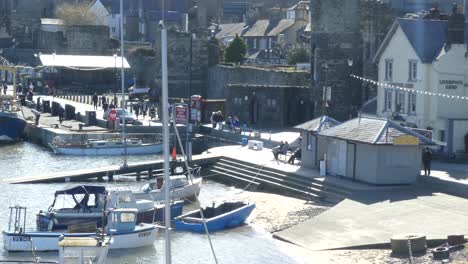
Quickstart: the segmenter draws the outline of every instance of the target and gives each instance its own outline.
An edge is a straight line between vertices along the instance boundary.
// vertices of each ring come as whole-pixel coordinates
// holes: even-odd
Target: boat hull
[[[199,196],[202,180],[202,178],[196,178],[193,180],[193,184],[190,184],[183,187],[171,189],[170,194],[170,200],[183,200],[188,199]],[[138,191],[134,192],[135,198],[139,200],[143,199],[147,200],[158,201],[165,201],[164,193],[164,189],[160,189],[158,190],[152,190],[148,192]]]
[[[233,211],[229,212],[210,218],[206,218],[206,224],[209,232],[218,231],[222,230],[236,227],[244,224],[246,219],[247,219],[255,207],[255,204],[246,204],[246,205]],[[179,217],[174,220],[174,226],[176,230],[183,231],[189,231],[201,233],[205,233],[205,229],[201,218],[194,218],[189,216],[196,214],[200,211],[199,210],[195,210]]]
[[[9,251],[32,251],[32,247],[37,251],[55,251],[59,250],[59,237],[62,236],[74,238],[77,237],[95,237],[97,233],[71,233],[49,232],[28,232],[20,234],[3,231],[3,238],[4,248]],[[123,232],[119,232],[105,235],[108,237],[112,237],[112,242],[109,246],[109,249],[123,249],[143,247],[153,245],[156,239],[157,229],[154,225],[147,227],[143,227],[133,231]]]
[[[162,153],[162,144],[145,144],[137,146],[128,146],[126,152],[124,147],[104,147],[100,148],[82,147],[60,147],[49,144],[55,154],[65,155],[84,156],[106,156],[131,155],[155,154]]]
[[[23,134],[26,123],[26,121],[15,113],[12,113],[0,112],[0,141],[16,141],[20,139]]]

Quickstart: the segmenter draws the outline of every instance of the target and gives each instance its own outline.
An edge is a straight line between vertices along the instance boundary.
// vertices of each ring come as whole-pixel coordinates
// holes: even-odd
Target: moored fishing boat
[[[187,172],[180,175],[170,175],[170,200],[191,200],[194,196],[198,196],[200,192],[202,181],[202,177],[200,177],[201,167],[190,168],[191,172],[189,173]],[[157,178],[156,180],[152,180],[141,187],[139,191],[134,192],[136,199],[143,199],[155,201],[163,201],[165,198],[165,192],[164,194],[165,187],[163,178]],[[194,177],[191,179],[192,175]]]
[[[18,111],[12,111],[12,105],[13,101],[11,96],[0,96],[0,141],[14,141],[18,140],[22,136],[24,129],[26,125],[26,121],[23,117]]]
[[[95,223],[97,227],[103,226],[102,219],[102,211],[114,208],[135,208],[137,211],[137,217],[136,224],[145,223],[162,222],[162,215],[165,205],[157,204],[150,200],[137,200],[130,189],[122,188],[111,188],[107,189],[103,186],[85,185],[81,185],[72,188],[56,191],[53,203],[49,206],[48,210],[40,211],[36,216],[36,221],[37,229],[41,231],[49,231],[61,229],[65,229],[73,225],[89,223]],[[183,201],[171,202],[171,213],[175,216],[181,215],[183,207]],[[71,204],[68,208],[56,206],[56,204]]]
[[[26,207],[15,206],[10,208],[10,216],[9,227],[7,231],[3,231],[3,240],[4,248],[9,251],[48,251],[54,251],[59,250],[59,241],[63,238],[72,238],[95,237],[98,232],[95,225],[89,225],[84,228],[80,225],[64,230],[59,230],[51,232],[37,231],[30,231],[26,229]],[[134,248],[150,246],[155,242],[157,231],[156,225],[142,223],[137,225],[136,222],[138,210],[133,208],[118,208],[120,209],[111,210],[108,216],[108,222],[104,229],[105,236],[111,239],[109,249],[119,249]]]
[[[99,140],[89,140],[82,143],[73,144],[71,143],[67,143],[57,136],[48,144],[55,154],[82,156],[105,156],[128,155],[157,154],[162,152],[162,143],[143,143],[142,140],[136,139],[126,139],[125,141],[121,139]]]
[[[176,230],[199,232],[205,232],[204,221],[209,232],[217,231],[242,225],[249,216],[255,207],[255,203],[241,202],[225,202],[217,204],[213,203],[212,207],[206,207],[201,209],[203,213],[204,219],[199,209],[180,216],[174,219],[174,225]]]

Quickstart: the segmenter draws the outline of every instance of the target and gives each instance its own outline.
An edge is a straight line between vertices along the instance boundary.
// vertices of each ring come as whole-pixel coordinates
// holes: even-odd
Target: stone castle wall
[[[294,86],[309,86],[310,80],[310,73],[306,72],[290,72],[271,69],[250,67],[245,66],[237,67],[219,65],[209,68],[208,79],[207,98],[225,98],[226,96],[225,89],[228,84],[238,84],[261,85],[271,85]]]

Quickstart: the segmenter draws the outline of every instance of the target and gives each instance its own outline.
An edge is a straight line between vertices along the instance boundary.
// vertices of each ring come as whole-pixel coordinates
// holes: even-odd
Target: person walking
[[[151,106],[150,111],[150,116],[151,120],[155,119],[156,115],[156,110],[154,106]]]
[[[60,123],[61,125],[64,119],[64,114],[65,110],[61,104],[58,109],[59,124]]]
[[[108,104],[107,100],[104,100],[102,104],[102,107],[104,111],[105,114],[109,108],[109,104]]]
[[[94,105],[94,110],[97,110],[98,106],[98,98],[97,93],[94,93],[93,98],[92,96],[93,107]]]
[[[107,99],[105,95],[102,95],[101,98],[101,104],[104,111],[104,113],[107,109],[104,108],[104,105],[107,104]]]
[[[31,111],[33,114],[35,118],[35,126],[38,126],[39,125],[39,121],[41,114],[40,112],[35,109],[31,109]]]
[[[431,150],[427,147],[426,147],[423,152],[422,157],[423,164],[424,168],[425,176],[430,176],[431,168],[432,154]]]
[[[6,95],[7,93],[8,87],[6,83],[3,83],[3,94]]]

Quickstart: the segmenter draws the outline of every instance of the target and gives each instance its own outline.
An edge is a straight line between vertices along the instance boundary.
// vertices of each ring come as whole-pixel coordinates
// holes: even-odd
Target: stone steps
[[[306,199],[323,200],[334,201],[332,202],[340,201],[350,195],[350,191],[337,186],[330,185],[320,180],[261,166],[247,162],[225,157],[222,157],[208,168],[212,173],[221,177],[225,180],[242,188],[249,187],[249,189],[257,189],[273,191],[283,194],[289,194],[302,197]]]

